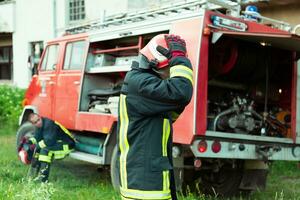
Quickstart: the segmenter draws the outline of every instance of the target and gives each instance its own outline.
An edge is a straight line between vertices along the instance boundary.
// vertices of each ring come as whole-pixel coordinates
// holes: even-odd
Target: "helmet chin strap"
[[[138,57],[139,68],[142,69],[143,69],[147,70],[156,68],[158,64],[158,61],[157,60],[153,60],[149,61],[144,55],[140,54]]]
[[[137,64],[139,69],[146,70],[150,70],[152,71],[160,77],[162,78],[163,74],[162,72],[158,70],[157,65],[158,67],[158,61],[155,59],[154,59],[150,61],[143,55],[141,53],[138,58],[138,60]]]
[[[155,73],[161,77],[163,73],[158,70],[156,69],[158,68],[152,68],[152,69]]]
[[[158,62],[155,58],[155,61],[154,59],[150,61],[149,64],[150,69],[156,69],[159,63]]]

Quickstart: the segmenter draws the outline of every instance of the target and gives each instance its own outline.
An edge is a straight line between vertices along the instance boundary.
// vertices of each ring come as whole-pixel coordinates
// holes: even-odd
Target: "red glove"
[[[165,38],[167,45],[169,49],[169,52],[172,58],[174,57],[183,56],[181,57],[186,57],[186,44],[184,40],[179,37],[181,36],[173,35],[166,35]]]

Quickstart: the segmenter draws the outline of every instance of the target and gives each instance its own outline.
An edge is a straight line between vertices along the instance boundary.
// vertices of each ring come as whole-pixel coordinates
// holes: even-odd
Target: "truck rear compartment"
[[[292,92],[293,69],[294,65],[293,58],[293,52],[276,47],[262,41],[252,42],[228,36],[222,36],[216,43],[210,45],[209,54],[208,102],[207,129],[211,131],[272,137],[287,138],[292,138],[291,127],[291,118],[295,112],[292,108]]]

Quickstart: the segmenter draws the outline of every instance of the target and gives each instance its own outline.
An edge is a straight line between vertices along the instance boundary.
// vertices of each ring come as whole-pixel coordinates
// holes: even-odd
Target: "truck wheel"
[[[199,192],[197,187],[199,182],[200,174],[200,172],[193,169],[184,169],[183,172],[183,180],[181,188],[183,194],[185,195],[189,195],[189,192],[195,193]],[[200,188],[199,188],[200,190],[202,189]]]
[[[218,172],[208,171],[204,171],[202,175],[201,176],[202,187],[205,193],[213,195],[216,195],[224,197],[231,197],[237,195],[239,192],[239,186],[241,182],[243,174],[243,170],[242,167],[239,167],[233,168],[229,165],[225,164],[226,165],[222,166]]]
[[[35,130],[35,125],[34,127],[31,123],[27,122],[23,124],[19,127],[19,128],[16,135],[16,150],[18,153],[18,148],[20,144],[20,142],[24,139],[22,138],[26,138],[33,137]]]
[[[118,166],[118,153],[117,155],[118,150],[118,146],[116,145],[113,150],[111,161],[111,165],[110,169],[111,179],[112,184],[115,190],[115,191],[119,192],[120,188],[120,177],[119,170],[117,166]]]

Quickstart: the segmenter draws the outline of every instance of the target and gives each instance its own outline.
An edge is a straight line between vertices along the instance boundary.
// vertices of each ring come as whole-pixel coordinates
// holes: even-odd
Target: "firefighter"
[[[120,171],[120,191],[122,199],[177,199],[173,172],[172,153],[172,124],[190,101],[192,96],[193,84],[193,73],[190,61],[186,55],[186,46],[185,41],[178,36],[165,34],[160,34],[151,39],[149,43],[140,51],[139,58],[139,62],[133,62],[131,71],[126,74],[120,95],[117,137],[118,143],[118,159],[117,166]]]
[[[50,169],[50,165],[53,159],[61,159],[65,157],[72,151],[75,146],[75,142],[74,138],[68,130],[60,124],[47,118],[42,117],[35,113],[31,113],[28,118],[29,123],[30,122],[37,128],[34,137],[29,138],[28,145],[35,144],[37,160],[33,167],[39,168],[39,172],[35,180],[41,182],[47,182],[49,177]]]

